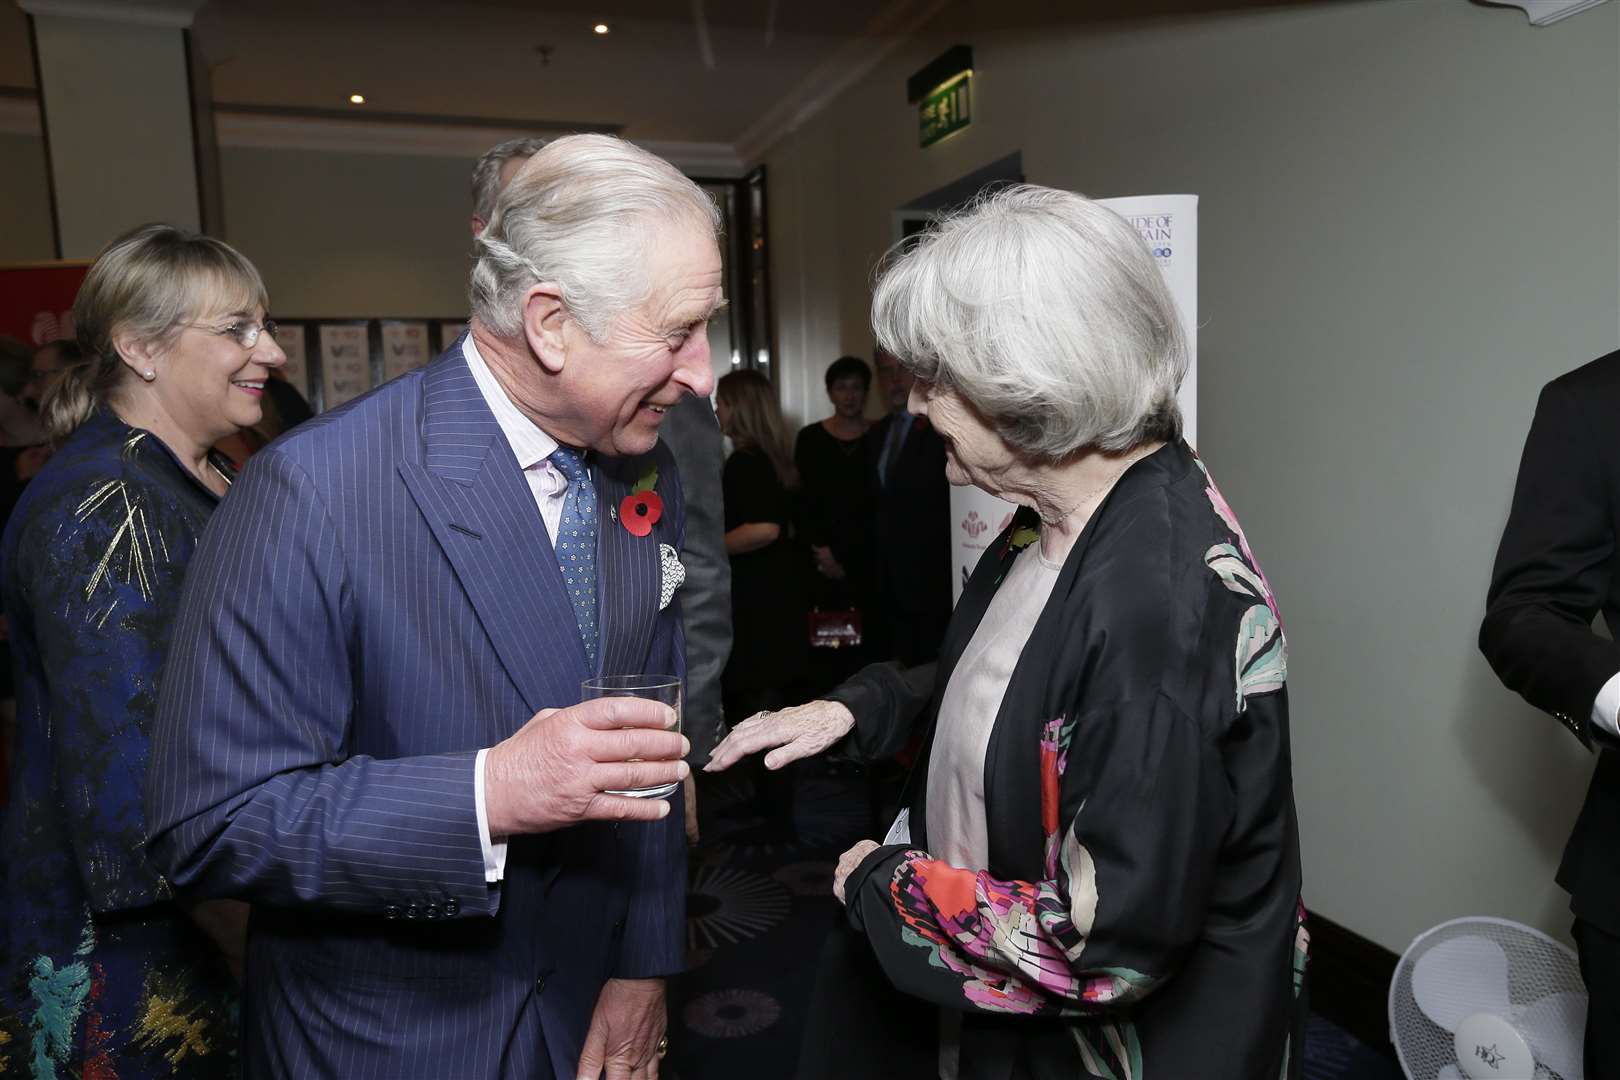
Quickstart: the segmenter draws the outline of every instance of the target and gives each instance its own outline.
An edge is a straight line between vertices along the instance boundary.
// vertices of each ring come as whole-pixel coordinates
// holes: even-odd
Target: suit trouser
[[[1585,1076],[1590,1080],[1620,1080],[1620,939],[1584,920],[1576,919],[1572,932],[1578,948],[1580,968],[1589,996],[1584,1048]]]

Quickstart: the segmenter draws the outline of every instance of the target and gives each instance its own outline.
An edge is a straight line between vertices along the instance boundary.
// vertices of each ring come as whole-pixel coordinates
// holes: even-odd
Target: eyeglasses
[[[234,322],[222,328],[201,324],[186,324],[191,327],[205,330],[216,335],[232,337],[243,349],[251,349],[255,347],[262,333],[267,333],[274,339],[277,325],[274,319],[267,319],[261,324]]]

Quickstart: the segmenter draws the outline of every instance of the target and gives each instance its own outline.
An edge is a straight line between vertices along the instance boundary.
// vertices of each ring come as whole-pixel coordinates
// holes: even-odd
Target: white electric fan
[[[1388,1007],[1391,1037],[1404,1073],[1411,1080],[1584,1080],[1582,1054],[1587,998],[1574,952],[1538,930],[1505,920],[1473,916],[1444,923],[1417,937],[1402,956],[1390,988]]]

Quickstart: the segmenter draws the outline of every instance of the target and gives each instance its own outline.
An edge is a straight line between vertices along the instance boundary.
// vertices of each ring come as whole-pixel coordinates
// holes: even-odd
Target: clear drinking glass
[[[682,682],[676,675],[605,675],[582,682],[582,700],[606,697],[633,697],[650,699],[667,705],[673,710],[675,719],[670,730],[680,733],[682,720]],[[679,783],[673,782],[645,788],[611,791],[605,793],[640,798],[661,798],[674,792]]]

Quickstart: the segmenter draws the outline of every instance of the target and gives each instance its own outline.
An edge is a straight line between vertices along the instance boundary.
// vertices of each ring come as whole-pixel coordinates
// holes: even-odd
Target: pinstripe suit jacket
[[[657,825],[585,825],[511,841],[504,881],[486,885],[474,803],[475,752],[510,735],[540,708],[575,704],[589,669],[545,528],[510,449],[456,345],[436,361],[304,426],[255,456],[209,525],[187,578],[159,702],[147,790],[151,855],[180,891],[252,901],[242,1055],[248,1076],[440,1077],[572,1076],[598,992],[606,978],[669,975],[682,968],[685,852],[679,808]],[[602,511],[599,538],[600,671],[685,673],[678,603],[659,612],[660,541],[681,548],[682,496],[672,457],[661,445],[648,455],[593,465]],[[666,512],[650,537],[633,537],[606,514],[654,464]]]

